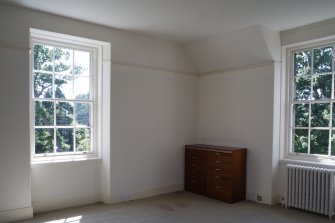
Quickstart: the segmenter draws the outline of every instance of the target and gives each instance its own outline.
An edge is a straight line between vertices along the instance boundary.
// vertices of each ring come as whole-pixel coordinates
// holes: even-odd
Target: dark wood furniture
[[[199,144],[185,145],[185,190],[210,197],[216,199],[230,203],[240,201],[245,199],[246,175],[246,148],[241,148],[218,146]]]

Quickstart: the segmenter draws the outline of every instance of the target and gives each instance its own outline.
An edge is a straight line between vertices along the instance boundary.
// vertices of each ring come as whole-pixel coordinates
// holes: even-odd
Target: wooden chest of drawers
[[[238,148],[197,144],[185,146],[185,190],[211,197],[226,202],[233,203],[245,199],[246,171],[246,148]]]

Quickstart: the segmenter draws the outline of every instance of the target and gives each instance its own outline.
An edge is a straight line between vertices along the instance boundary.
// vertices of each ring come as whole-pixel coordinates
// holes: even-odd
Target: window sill
[[[335,168],[335,159],[310,157],[298,155],[289,155],[279,161],[282,164],[289,164],[302,165],[314,167],[327,168]]]
[[[31,164],[43,164],[58,163],[73,162],[77,162],[96,161],[101,161],[101,158],[95,155],[72,155],[68,156],[58,156],[40,157],[33,157],[31,160]]]

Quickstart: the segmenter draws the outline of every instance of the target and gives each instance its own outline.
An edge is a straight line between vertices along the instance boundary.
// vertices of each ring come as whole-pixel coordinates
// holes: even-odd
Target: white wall
[[[184,173],[184,150],[183,145],[195,142],[196,137],[197,117],[197,77],[191,76],[120,65],[112,65],[112,97],[111,118],[112,122],[111,129],[111,156],[112,202],[127,200],[157,193],[179,190],[183,189]]]
[[[226,33],[186,45],[185,48],[200,74],[219,73],[223,70],[225,70],[262,64],[280,60],[280,42],[279,33],[264,27],[257,25],[228,33]]]
[[[31,166],[33,207],[35,212],[39,212],[44,211],[63,208],[80,205],[94,201],[100,201],[100,181],[101,183],[100,175],[98,171],[100,169],[101,161],[99,160],[87,160],[89,161],[56,162],[47,164],[45,163],[35,164]]]
[[[289,30],[283,31],[280,33],[281,37],[281,44],[282,46],[286,46],[297,43],[300,43],[312,40],[320,39],[328,37],[333,36],[335,35],[335,18],[334,18],[327,20],[308,25],[303,26]]]
[[[273,93],[274,69],[273,65],[268,65],[255,68],[244,69],[220,74],[201,76],[199,86],[199,120],[198,141],[202,143],[242,147],[247,148],[247,199],[252,200],[256,200],[256,195],[261,195],[264,203],[272,204],[272,149]]]
[[[242,146],[248,148],[247,181],[247,199],[256,201],[256,195],[261,195],[264,203],[271,204],[275,203],[277,194],[274,188],[275,177],[278,171],[279,153],[276,144],[278,140],[274,136],[274,115],[274,97],[278,97],[278,94],[274,94],[274,82],[278,79],[277,75],[280,71],[281,50],[279,33],[262,26],[257,25],[227,33],[186,45],[185,49],[200,73],[199,90],[199,113],[198,142],[212,144],[236,146]]]
[[[1,153],[0,158],[0,222],[2,222],[2,218],[11,220],[10,211],[14,209],[20,209],[23,213],[23,217],[27,217],[32,216],[31,201],[30,173],[29,126],[29,99],[27,87],[28,79],[26,72],[29,66],[28,59],[28,52],[24,51],[0,47],[0,65],[1,69],[0,80],[0,99],[1,103],[0,110],[0,149]]]
[[[2,31],[0,37],[2,72],[0,94],[2,98],[1,120],[2,136],[0,164],[0,221],[13,220],[8,217],[24,218],[17,213],[23,208],[30,208],[30,213],[24,216],[31,216],[31,201],[35,212],[63,207],[100,201],[100,189],[111,183],[109,190],[102,195],[104,202],[114,202],[183,189],[183,145],[196,140],[197,101],[197,77],[192,76],[195,71],[179,45],[149,37],[135,34],[26,9],[0,4],[0,27]],[[110,182],[100,180],[101,161],[85,161],[65,163],[34,164],[30,172],[29,117],[29,72],[28,61],[29,60],[29,27],[110,42],[112,46],[111,99],[111,157]],[[30,188],[30,173],[32,184]]]
[[[298,44],[309,43],[315,41],[320,41],[331,38],[335,38],[335,18],[331,19],[304,26],[280,32],[281,38],[281,44],[283,48]],[[281,109],[281,114],[274,115],[276,119],[281,121],[274,126],[275,130],[278,131],[277,135],[281,134],[280,143],[279,141],[280,158],[283,159],[285,150],[287,149],[284,141],[284,137],[285,133],[284,128],[285,123],[284,120],[284,115],[286,110],[285,105],[285,99],[283,96],[286,94],[281,91],[286,91],[285,88],[283,81],[277,81],[275,88],[275,93],[281,94],[281,98],[275,99],[274,103],[279,105]],[[285,166],[289,163],[297,164],[301,164],[300,162],[289,160],[282,160],[278,165],[278,170],[277,172],[274,190],[284,198],[285,198],[286,194],[286,170]],[[311,162],[307,165],[311,166],[327,168],[333,168],[333,166],[326,162],[324,163],[311,163]],[[284,68],[282,71],[281,76],[286,75]]]

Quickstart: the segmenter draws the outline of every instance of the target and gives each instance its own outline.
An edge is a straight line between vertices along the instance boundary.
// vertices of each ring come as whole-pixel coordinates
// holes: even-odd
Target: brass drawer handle
[[[215,178],[220,179],[222,178],[219,176],[215,176]]]
[[[221,163],[222,162],[218,160],[214,161],[217,163]]]
[[[218,171],[222,170],[219,168],[214,169],[217,171]]]
[[[197,180],[193,180],[190,182],[195,183],[197,182]]]
[[[192,164],[193,167],[198,166],[196,164]]]
[[[216,186],[215,189],[221,189],[221,187],[220,186]]]
[[[221,153],[215,153],[215,155],[220,156],[221,156]]]
[[[198,158],[193,156],[192,159],[195,160]]]

